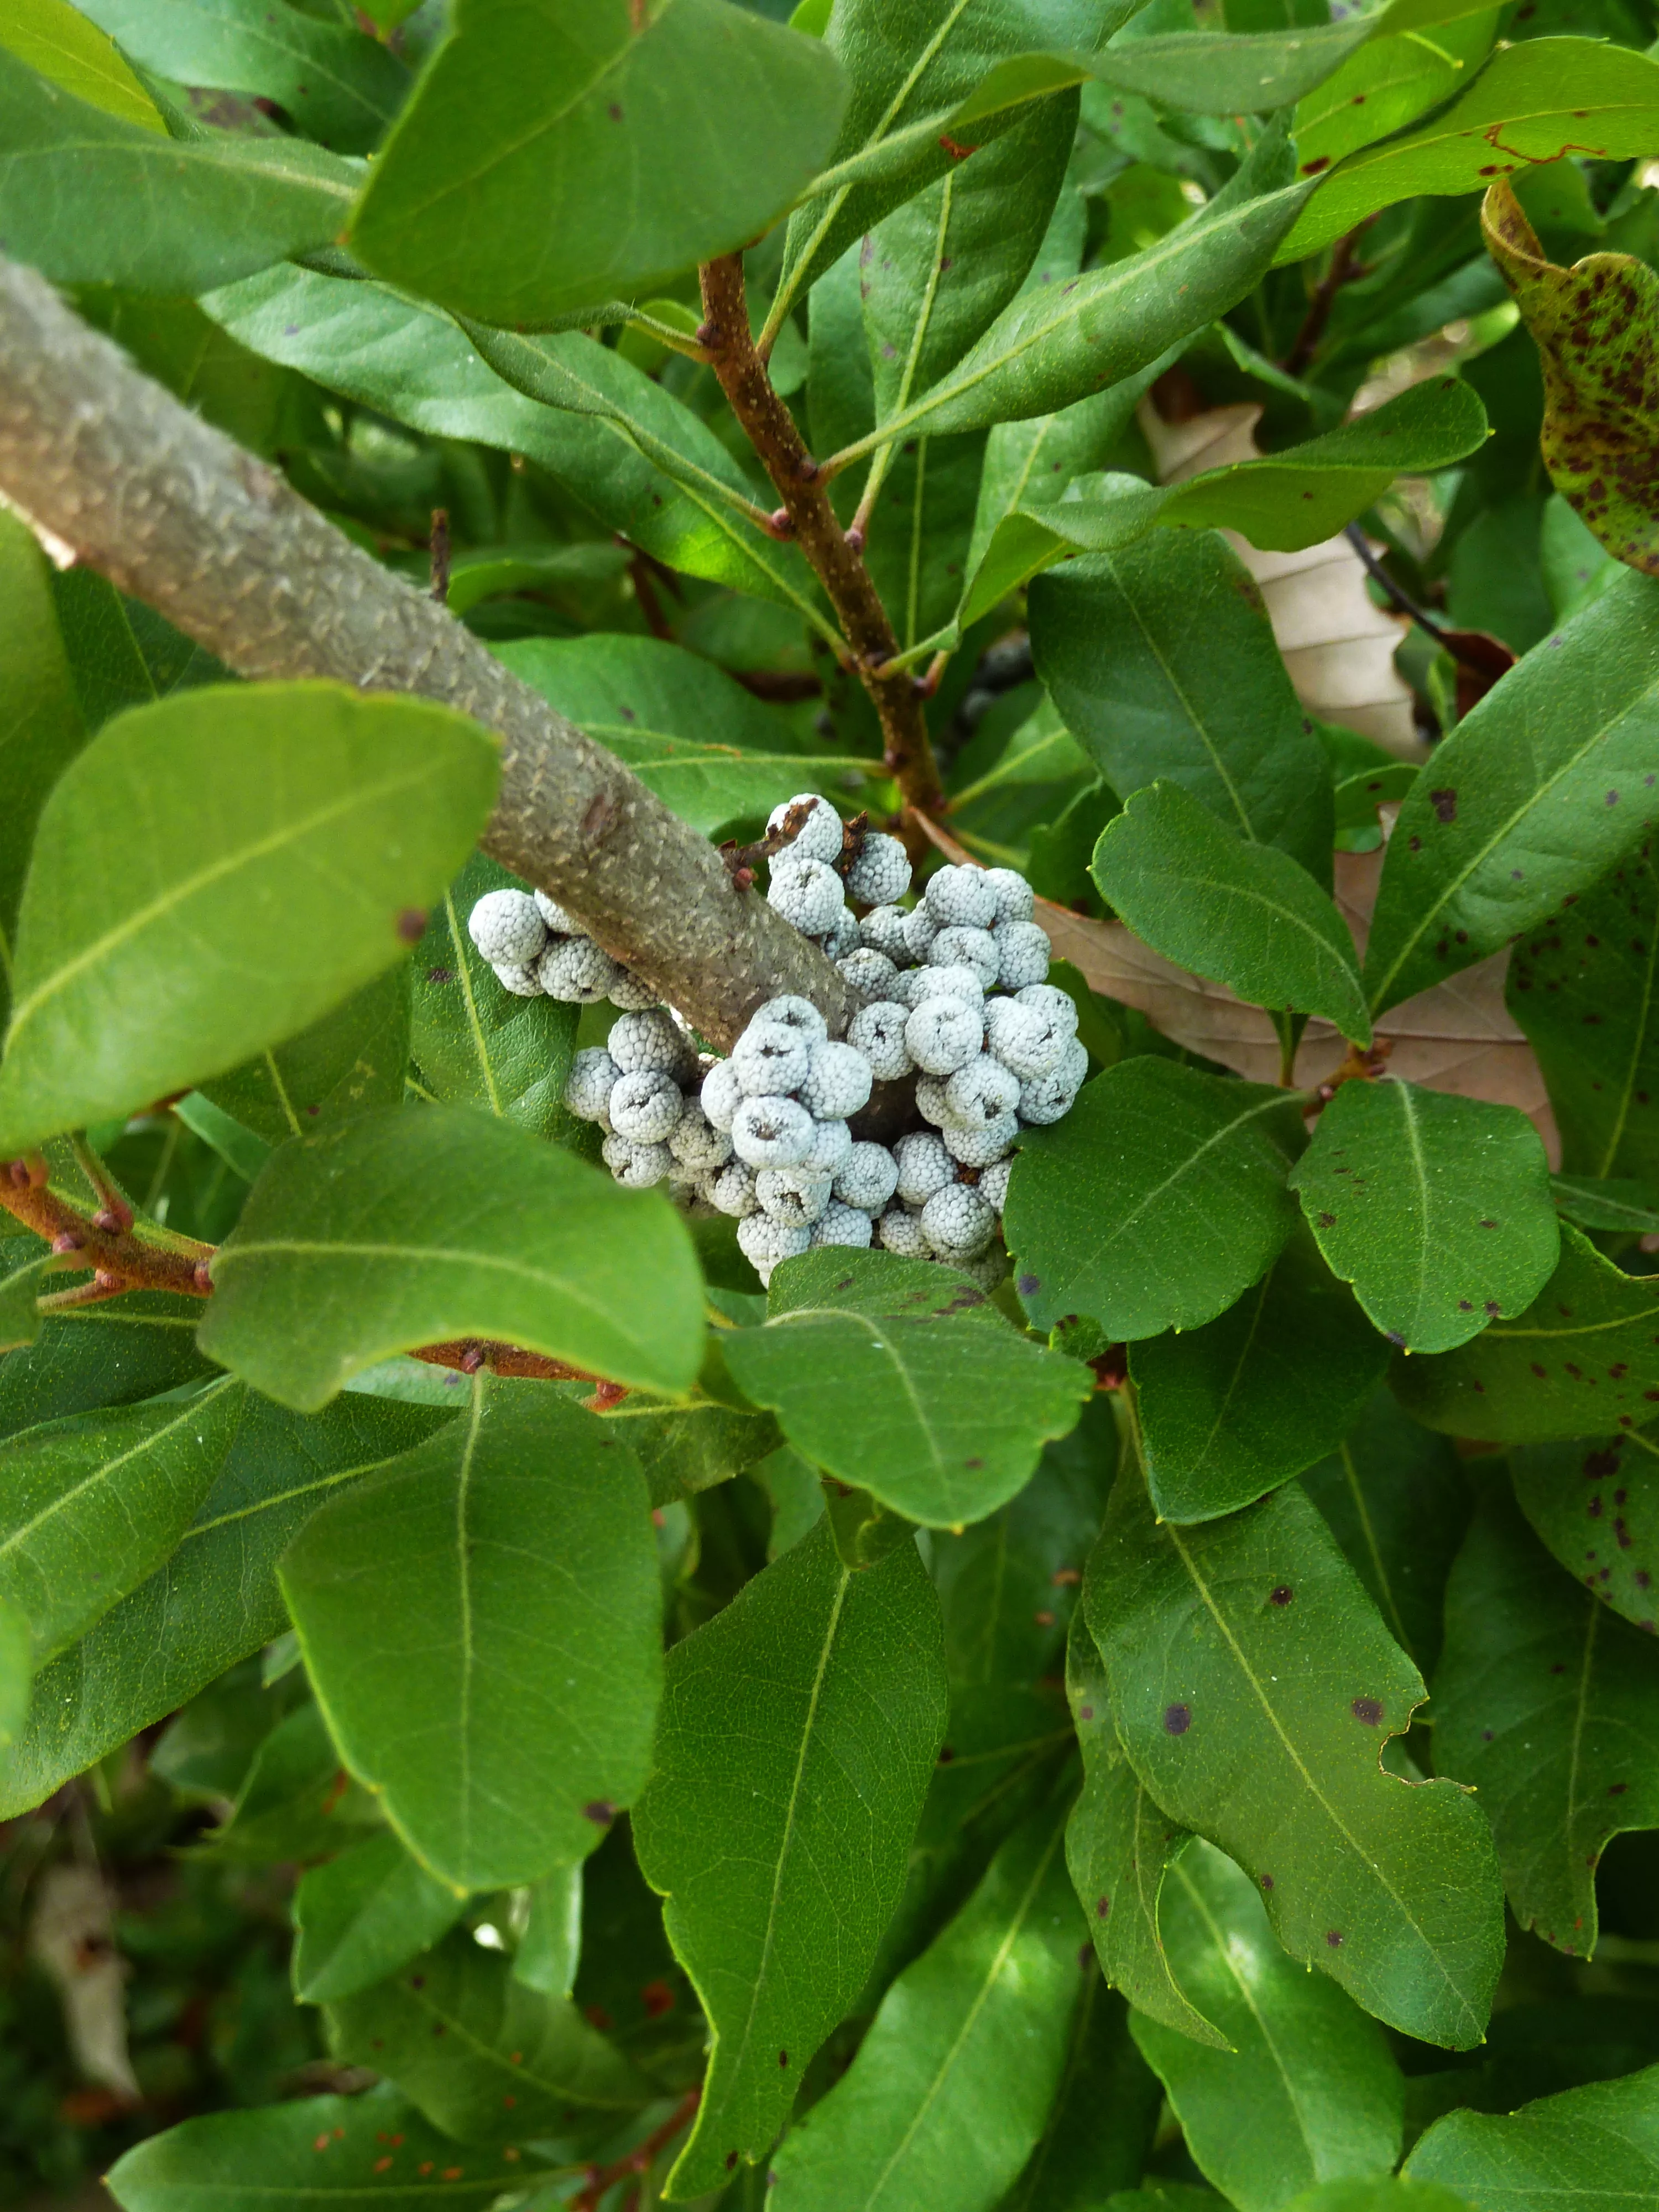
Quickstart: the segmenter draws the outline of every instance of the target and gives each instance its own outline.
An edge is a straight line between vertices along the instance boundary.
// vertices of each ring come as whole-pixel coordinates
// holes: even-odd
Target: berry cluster
[[[543,893],[491,892],[471,911],[472,939],[508,989],[587,1003],[607,996],[623,1009],[604,1047],[577,1053],[564,1093],[569,1111],[604,1130],[603,1157],[617,1181],[635,1188],[667,1182],[684,1198],[737,1218],[738,1243],[765,1283],[779,1261],[817,1245],[871,1246],[950,1263],[991,1288],[1006,1267],[996,1237],[1020,1129],[1055,1121],[1069,1111],[1088,1066],[1071,997],[1046,983],[1050,949],[1026,880],[1012,869],[942,866],[909,909],[910,863],[900,841],[877,832],[849,836],[829,804],[808,793],[774,811],[769,835],[793,834],[770,863],[769,902],[833,958],[858,1005],[842,1042],[830,1038],[823,1016],[805,998],[777,997],[755,1014],[727,1060],[702,1057],[681,1019],[589,939]],[[874,1083],[914,1079],[917,1127],[890,1145],[854,1139],[849,1121],[868,1104]]]

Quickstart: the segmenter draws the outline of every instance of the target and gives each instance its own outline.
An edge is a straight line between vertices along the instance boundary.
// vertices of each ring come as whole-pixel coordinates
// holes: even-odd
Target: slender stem
[[[891,622],[854,546],[842,529],[822,481],[822,471],[807,452],[791,414],[774,388],[750,332],[741,257],[733,254],[704,265],[701,274],[706,320],[698,332],[726,397],[779,492],[790,530],[820,579],[840,620],[858,673],[876,708],[884,732],[884,762],[910,806],[927,814],[942,811],[944,794],[928,736],[921,699],[907,671],[888,668],[899,652]]]
[[[1370,268],[1358,263],[1355,257],[1359,240],[1376,217],[1373,214],[1335,242],[1326,273],[1315,287],[1304,319],[1280,366],[1286,374],[1298,377],[1312,361],[1322,337],[1339,292],[1343,287],[1370,273]]]
[[[629,318],[626,327],[638,330],[672,350],[699,362],[706,362],[709,356],[696,338],[635,307]]]
[[[669,2116],[634,2149],[607,2166],[589,2167],[586,2188],[571,2202],[570,2212],[595,2212],[605,2193],[619,2183],[647,2174],[659,2153],[690,2123],[696,2112],[702,2093],[700,2085],[687,2092]]]

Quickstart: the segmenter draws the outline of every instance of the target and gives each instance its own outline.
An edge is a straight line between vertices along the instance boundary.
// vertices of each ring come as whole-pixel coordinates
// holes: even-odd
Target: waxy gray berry
[[[864,915],[859,924],[860,943],[885,955],[896,966],[905,965],[912,957],[904,933],[907,917],[903,909],[893,905],[880,905]]]
[[[949,927],[939,931],[927,951],[927,965],[938,969],[958,966],[969,968],[978,978],[982,988],[988,989],[998,981],[1000,962],[996,945],[988,931],[970,927]]]
[[[867,832],[860,852],[847,872],[846,887],[848,896],[871,907],[892,903],[908,890],[912,872],[908,854],[900,840],[881,832]]]
[[[765,1282],[769,1281],[772,1269],[784,1259],[795,1256],[809,1249],[811,1239],[810,1229],[781,1222],[762,1212],[757,1212],[738,1221],[738,1243]]]
[[[862,1004],[890,999],[897,972],[890,958],[870,947],[861,945],[836,962],[837,969],[855,999]]]
[[[623,1072],[605,1048],[589,1048],[575,1054],[565,1085],[564,1103],[572,1114],[584,1121],[600,1122],[608,1121],[610,1094]]]
[[[860,1111],[868,1102],[873,1079],[870,1065],[850,1044],[827,1041],[811,1047],[809,1072],[805,1081],[797,1087],[801,1104],[818,1120],[844,1119]]]
[[[906,1047],[917,1066],[927,1073],[946,1077],[969,1063],[981,1050],[983,1029],[982,1014],[957,998],[927,1000],[909,1014],[905,1029]]]
[[[653,1008],[623,1014],[611,1025],[606,1048],[622,1074],[660,1071],[678,1076],[690,1073],[696,1061],[688,1042],[665,1008]]]
[[[975,1258],[983,1252],[994,1233],[996,1216],[988,1201],[970,1185],[953,1184],[932,1196],[922,1208],[921,1224],[923,1237],[939,1256]]]
[[[573,938],[553,940],[538,964],[538,978],[546,995],[564,1003],[592,1004],[605,999],[623,971],[617,963],[590,939]]]
[[[896,1188],[898,1197],[908,1204],[918,1207],[956,1179],[956,1166],[939,1137],[930,1132],[913,1132],[901,1138],[894,1149],[897,1173]]]
[[[507,887],[485,894],[475,902],[468,917],[468,930],[475,946],[487,963],[532,966],[539,959],[547,944],[548,928],[532,895]]]
[[[945,1103],[952,1121],[963,1127],[987,1127],[1015,1110],[1020,1093],[1020,1080],[991,1055],[982,1053],[950,1077],[946,1085]]]
[[[752,1021],[733,1049],[730,1062],[745,1097],[782,1096],[797,1091],[807,1078],[812,1046],[799,1030],[769,1022],[762,1015]]]
[[[763,1021],[798,1031],[805,1036],[809,1043],[823,1040],[829,1035],[824,1018],[811,1001],[800,995],[783,994],[767,1001],[751,1018],[751,1022]]]
[[[898,1179],[898,1164],[891,1151],[881,1144],[866,1141],[853,1145],[848,1159],[835,1178],[834,1196],[844,1204],[872,1214],[883,1212],[894,1195]]]
[[[813,1248],[830,1246],[867,1249],[872,1242],[873,1224],[870,1213],[833,1200],[811,1229],[811,1243]]]
[[[609,1107],[610,1118],[617,1134],[639,1143],[653,1144],[665,1141],[681,1117],[684,1098],[672,1076],[662,1070],[648,1069],[621,1076],[611,1091]]]
[[[744,1161],[734,1159],[708,1180],[707,1191],[708,1200],[724,1214],[741,1219],[758,1210],[758,1200],[756,1195],[757,1171]]]
[[[794,858],[792,852],[780,854],[772,863],[768,900],[781,916],[803,934],[817,936],[831,929],[844,909],[843,887],[839,875],[820,860]]]
[[[811,1152],[815,1133],[812,1116],[805,1106],[787,1097],[744,1097],[733,1119],[731,1131],[734,1149],[739,1158],[757,1169],[801,1165]]]
[[[981,1168],[977,1186],[981,1194],[1000,1216],[1006,1209],[1008,1184],[1013,1163],[1012,1156],[1004,1157]]]
[[[874,1078],[885,1081],[897,1080],[911,1072],[914,1065],[905,1042],[905,1026],[911,1011],[902,1003],[890,1000],[874,1002],[860,1009],[848,1025],[848,1042],[868,1060]]]
[[[994,868],[982,871],[982,879],[995,897],[998,920],[1006,922],[1029,921],[1033,915],[1035,906],[1034,892],[1029,882],[1015,870],[1006,868]]]
[[[733,1120],[744,1096],[731,1060],[717,1060],[704,1078],[699,1097],[705,1114],[714,1129],[730,1133]]]
[[[763,1211],[775,1219],[808,1227],[819,1218],[830,1200],[831,1176],[803,1168],[761,1170],[757,1173],[755,1193]]]
[[[833,1176],[838,1173],[852,1152],[854,1142],[848,1124],[844,1119],[817,1120],[812,1149],[802,1164],[805,1169],[819,1170]]]
[[[988,1123],[969,1127],[947,1124],[941,1131],[942,1140],[951,1158],[964,1168],[983,1169],[1005,1158],[1018,1141],[1020,1126],[1017,1115],[1011,1110]]]
[[[648,1188],[667,1179],[675,1164],[665,1143],[639,1142],[616,1133],[605,1139],[601,1155],[615,1180],[628,1188]]]
[[[949,864],[937,871],[925,886],[924,899],[940,929],[964,926],[985,930],[998,915],[998,900],[995,890],[986,882],[986,871],[967,866]]]
[[[925,1258],[928,1256],[928,1249],[922,1233],[919,1212],[901,1205],[889,1208],[876,1223],[876,1235],[882,1247],[901,1257]]]
[[[717,1170],[734,1156],[729,1133],[718,1130],[709,1121],[699,1098],[688,1098],[667,1141],[675,1158],[701,1176]]]
[[[1061,1064],[1071,1034],[1048,1013],[1037,1007],[1023,1005],[1016,1000],[999,997],[988,1001],[986,1014],[986,1047],[990,1053],[1022,1081],[1051,1074]]]
[[[544,994],[536,967],[501,962],[489,963],[495,977],[511,994],[525,998],[540,997]]]
[[[799,805],[810,809],[802,825],[785,850],[792,855],[826,862],[836,861],[842,852],[844,842],[843,824],[835,808],[819,794],[805,793],[774,809],[768,819],[768,832],[780,831],[791,808]]]
[[[565,908],[543,890],[537,889],[532,893],[533,901],[548,930],[555,934],[566,935],[583,935],[586,933],[579,921]]]
[[[998,980],[1005,990],[1014,991],[1042,984],[1048,971],[1052,947],[1047,933],[1033,922],[999,922],[990,934],[999,960]]]

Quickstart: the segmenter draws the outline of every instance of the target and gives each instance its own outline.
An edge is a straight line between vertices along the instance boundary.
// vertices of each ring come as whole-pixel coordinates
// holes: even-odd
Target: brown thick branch
[[[841,527],[814,460],[807,452],[789,410],[775,389],[750,336],[741,258],[732,254],[705,265],[700,273],[706,319],[698,334],[731,405],[779,492],[792,534],[823,584],[852,651],[854,665],[878,711],[884,732],[886,763],[910,806],[929,815],[943,810],[944,795],[927,729],[922,694],[908,669],[884,676],[883,668],[900,650],[885,609],[857,549]]]
[[[35,272],[0,258],[0,492],[34,523],[248,678],[331,678],[368,689],[419,693],[470,714],[503,738],[501,797],[482,843],[494,857],[568,906],[603,945],[681,1008],[710,1042],[728,1048],[760,1003],[785,991],[812,999],[838,1033],[849,1011],[844,986],[828,960],[755,895],[736,887],[719,856],[607,751],[557,714],[442,608],[356,549],[269,468],[196,416],[74,316]]]

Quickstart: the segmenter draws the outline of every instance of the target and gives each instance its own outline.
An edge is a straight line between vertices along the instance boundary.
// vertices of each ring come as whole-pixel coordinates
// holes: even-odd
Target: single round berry
[[[1017,1115],[1011,1110],[989,1123],[970,1127],[948,1125],[940,1132],[946,1151],[960,1166],[981,1170],[1006,1157],[1018,1140],[1020,1126]]]
[[[737,1157],[756,1168],[799,1166],[812,1150],[815,1134],[813,1117],[805,1106],[787,1097],[745,1097],[738,1109],[730,1129]]]
[[[969,927],[951,927],[941,929],[929,947],[927,957],[928,966],[937,969],[961,966],[969,969],[978,978],[982,988],[988,988],[998,981],[1000,957],[989,932]]]
[[[565,908],[543,890],[537,889],[532,893],[533,901],[548,930],[555,934],[580,936],[586,933],[579,921]]]
[[[689,1097],[684,1102],[682,1113],[667,1141],[675,1158],[700,1176],[717,1170],[734,1156],[729,1133],[716,1129],[710,1122],[699,1099]]]
[[[860,950],[861,944],[856,920],[849,908],[843,906],[837,914],[830,928],[818,936],[818,941],[828,956],[836,962]]]
[[[618,963],[590,939],[574,937],[552,940],[538,965],[538,977],[546,995],[564,1003],[592,1004],[605,999],[623,972]]]
[[[1052,948],[1047,933],[1033,921],[999,922],[990,933],[999,962],[997,979],[1004,989],[1012,992],[1042,984],[1048,974]]]
[[[915,1095],[917,1109],[922,1118],[937,1128],[942,1128],[953,1120],[945,1096],[949,1077],[923,1073],[915,1078]]]
[[[1076,1004],[1067,993],[1053,985],[1038,984],[1023,988],[1014,994],[1018,1004],[1044,1012],[1060,1028],[1068,1040],[1077,1035],[1078,1014]]]
[[[1044,1127],[1061,1120],[1071,1109],[1087,1070],[1087,1053],[1078,1041],[1073,1039],[1059,1066],[1048,1076],[1022,1084],[1018,1110],[1021,1121]]]
[[[925,886],[924,898],[940,930],[958,927],[987,929],[998,913],[996,890],[986,882],[986,871],[968,866],[948,865],[937,871]]]
[[[620,969],[617,980],[613,984],[608,995],[612,1004],[625,1012],[639,1012],[655,1007],[660,1003],[660,995],[655,988],[624,967]]]
[[[982,872],[982,879],[994,893],[996,902],[998,921],[1005,922],[1029,921],[1033,915],[1035,902],[1031,884],[1012,868],[993,868]]]
[[[904,910],[894,905],[878,905],[865,915],[858,925],[861,944],[884,954],[897,966],[902,965],[912,957],[905,940],[904,930],[907,916]]]
[[[728,1133],[744,1096],[731,1060],[716,1060],[703,1079],[699,1097],[704,1112],[714,1128]]]
[[[873,1079],[869,1062],[850,1044],[827,1041],[811,1047],[809,1073],[797,1091],[801,1103],[817,1121],[845,1119],[860,1110],[868,1101]]]
[[[709,1203],[723,1213],[740,1219],[757,1211],[758,1200],[756,1195],[757,1171],[743,1161],[735,1159],[708,1178],[705,1190]]]
[[[822,861],[781,854],[772,864],[768,900],[781,916],[803,934],[816,936],[831,930],[844,908],[843,888],[840,876]]]
[[[899,1256],[921,1258],[930,1256],[922,1234],[919,1211],[900,1205],[888,1208],[875,1224],[876,1234],[882,1247]]]
[[[622,1075],[613,1087],[609,1103],[610,1120],[617,1134],[641,1145],[664,1142],[682,1116],[684,1102],[678,1084],[671,1074],[655,1068]]]
[[[505,887],[484,895],[471,908],[468,921],[469,933],[478,952],[489,963],[532,966],[538,960],[547,944],[548,928],[531,893]]]
[[[623,1013],[611,1025],[605,1047],[621,1073],[626,1074],[659,1071],[678,1076],[687,1071],[690,1051],[689,1042],[665,1007],[654,1006],[647,1010]]]
[[[834,1246],[867,1249],[872,1240],[873,1225],[870,1213],[832,1200],[811,1230],[811,1247]]]
[[[1072,1035],[1052,1015],[1037,1007],[1023,1005],[1016,999],[996,997],[988,1002],[986,1012],[986,1049],[1022,1082],[1051,1074],[1060,1065]]]
[[[900,840],[879,832],[866,832],[860,853],[848,871],[846,879],[847,894],[861,903],[874,907],[891,903],[908,890],[912,872],[908,855]]]
[[[1000,1284],[1009,1269],[1006,1253],[994,1248],[979,1257],[970,1260],[954,1259],[951,1263],[986,1293],[992,1291]]]
[[[836,966],[854,999],[861,1004],[890,1000],[897,972],[891,959],[871,948],[861,946],[837,960]]]
[[[813,1146],[803,1164],[804,1168],[834,1175],[839,1172],[853,1151],[854,1142],[848,1124],[843,1118],[816,1121]]]
[[[973,967],[958,963],[926,966],[916,972],[922,980],[917,986],[916,1005],[924,1000],[951,996],[957,998],[978,1012],[985,1006],[985,987],[979,973]]]
[[[940,1190],[956,1182],[956,1166],[940,1139],[931,1132],[914,1132],[900,1139],[895,1149],[896,1171],[896,1192],[899,1199],[909,1206],[920,1207]]]
[[[995,1214],[987,1200],[970,1185],[955,1183],[933,1194],[922,1208],[921,1223],[923,1238],[940,1258],[975,1258],[987,1248],[995,1231]]]
[[[868,1061],[873,1076],[882,1081],[896,1080],[910,1073],[914,1066],[905,1042],[905,1029],[910,1009],[890,998],[866,1005],[854,1016],[848,1030],[848,1042]]]
[[[902,926],[904,945],[911,958],[917,961],[925,961],[929,948],[941,926],[937,917],[927,905],[920,904],[906,915]]]
[[[608,1123],[610,1095],[623,1071],[618,1067],[605,1048],[589,1048],[575,1054],[565,1085],[564,1103],[572,1114],[586,1122]]]
[[[804,1168],[763,1170],[757,1175],[756,1194],[763,1211],[773,1218],[798,1225],[809,1226],[819,1218],[830,1200],[831,1176]]]
[[[532,998],[544,995],[536,966],[498,962],[490,963],[493,972],[504,988],[515,996]]]
[[[900,967],[896,972],[890,995],[894,1002],[902,1005],[908,1014],[927,997],[939,995],[932,988],[932,971],[923,966]]]
[[[768,832],[780,831],[791,808],[799,805],[809,809],[804,823],[785,849],[791,856],[830,863],[840,858],[844,844],[843,825],[835,808],[819,794],[805,793],[774,809],[768,819]]]
[[[745,1097],[776,1096],[796,1092],[807,1078],[811,1047],[799,1030],[769,1023],[763,1014],[751,1022],[732,1050],[731,1064]]]
[[[751,1020],[763,1021],[797,1031],[810,1043],[823,1040],[828,1035],[827,1023],[817,1007],[803,996],[784,994],[768,1001],[758,1009]]]
[[[1000,1216],[1005,1212],[1009,1181],[1013,1163],[1012,1156],[1008,1154],[981,1168],[977,1187],[981,1194]]]
[[[982,1013],[956,997],[926,1000],[909,1014],[905,1029],[906,1047],[917,1066],[928,1073],[946,1076],[964,1066],[980,1053],[983,1032]]]
[[[784,1260],[796,1255],[810,1249],[811,1230],[775,1219],[763,1212],[757,1212],[738,1221],[738,1243],[765,1283],[769,1282],[771,1271]]]
[[[883,1145],[864,1140],[851,1146],[849,1156],[835,1177],[834,1196],[843,1204],[872,1215],[883,1212],[893,1197],[898,1180],[898,1164],[892,1152]]]
[[[988,1127],[1016,1109],[1020,1093],[1019,1079],[988,1054],[982,1052],[948,1079],[945,1101],[953,1121],[964,1127]]]
[[[674,1164],[666,1144],[638,1142],[617,1133],[605,1138],[601,1153],[615,1180],[627,1188],[647,1188],[666,1180]]]

